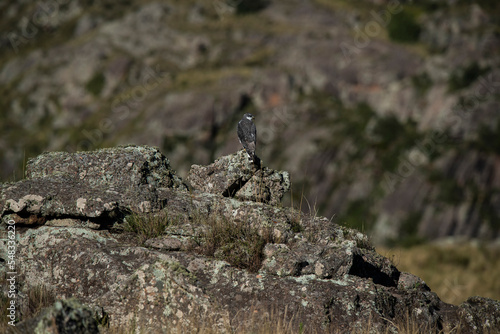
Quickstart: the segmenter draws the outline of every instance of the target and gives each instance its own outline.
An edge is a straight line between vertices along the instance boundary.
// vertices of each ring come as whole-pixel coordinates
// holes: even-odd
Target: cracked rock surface
[[[347,332],[362,329],[369,321],[376,331],[395,330],[394,324],[403,321],[409,315],[420,323],[442,329],[460,325],[463,333],[481,333],[500,329],[500,302],[475,296],[459,306],[446,304],[418,277],[400,271],[386,258],[376,253],[365,235],[355,230],[342,227],[325,218],[306,215],[293,209],[276,205],[289,185],[286,172],[252,171],[244,165],[242,152],[220,158],[210,166],[193,166],[189,180],[193,188],[189,192],[168,164],[168,160],[156,149],[147,147],[121,147],[86,153],[47,153],[30,161],[26,180],[1,185],[0,209],[3,224],[12,219],[16,222],[20,298],[31,288],[42,285],[48,287],[61,299],[75,297],[95,312],[106,313],[112,326],[126,326],[133,322],[137,331],[161,332],[165,327],[207,318],[221,324],[229,318],[237,324],[244,314],[264,315],[273,312],[298,328],[303,323],[311,330],[329,332],[333,329]],[[204,221],[211,217],[247,226],[263,235],[270,234],[262,246],[261,265],[255,271],[232,264],[216,253],[212,257],[195,250],[207,226]],[[173,221],[158,235],[139,243],[137,236],[121,228],[128,223],[131,213],[154,215],[163,214]],[[240,200],[237,192],[232,196],[225,196],[224,191],[238,179],[247,179],[246,186],[259,172],[272,198],[267,202],[257,198]],[[0,243],[0,271],[6,272],[7,244],[3,239]],[[273,189],[276,174],[282,177]]]

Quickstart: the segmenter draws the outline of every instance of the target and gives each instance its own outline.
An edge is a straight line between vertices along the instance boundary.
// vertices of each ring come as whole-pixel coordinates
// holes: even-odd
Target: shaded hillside
[[[44,9],[28,2],[2,3],[2,46],[0,76],[1,105],[0,170],[4,180],[21,179],[24,160],[46,150],[79,151],[127,143],[158,145],[184,176],[192,163],[206,164],[216,157],[240,149],[234,128],[244,112],[255,113],[259,136],[258,153],[267,166],[291,171],[293,201],[342,223],[369,231],[375,241],[401,240],[408,243],[450,235],[495,238],[499,236],[500,198],[500,146],[498,138],[500,77],[499,68],[499,5],[485,1],[470,5],[466,0],[452,6],[443,1],[393,5],[389,2],[319,0],[274,2],[246,12],[231,1],[131,1],[112,2],[74,1]]]

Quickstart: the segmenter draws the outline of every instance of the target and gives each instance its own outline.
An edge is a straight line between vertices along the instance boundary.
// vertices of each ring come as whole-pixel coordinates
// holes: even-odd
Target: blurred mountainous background
[[[192,164],[208,164],[218,157],[240,149],[235,126],[246,111],[255,114],[258,133],[257,153],[267,167],[290,171],[293,185],[290,203],[366,232],[375,243],[410,244],[451,236],[496,240],[500,234],[500,4],[496,1],[394,1],[300,0],[272,1],[220,0],[193,1],[99,0],[0,1],[1,28],[0,57],[0,180],[5,181],[21,180],[26,160],[45,151],[62,150],[72,152],[126,144],[158,146],[183,178]]]

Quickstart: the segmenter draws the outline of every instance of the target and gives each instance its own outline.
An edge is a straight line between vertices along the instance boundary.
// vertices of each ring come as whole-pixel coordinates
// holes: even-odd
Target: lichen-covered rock
[[[170,167],[168,159],[155,148],[144,146],[128,146],[100,150],[93,152],[80,152],[72,154],[63,152],[53,152],[45,153],[29,161],[27,167],[27,179],[14,183],[0,184],[0,212],[17,214],[11,218],[18,222],[26,223],[26,217],[86,217],[96,219],[118,214],[122,211],[137,211],[146,212],[162,206],[157,190],[164,188],[186,189],[181,180]]]
[[[54,305],[42,311],[38,316],[34,318],[16,325],[16,329],[21,333],[48,334],[73,333],[78,334],[99,334],[97,321],[94,317],[94,312],[88,307],[82,304],[74,298],[56,301]]]
[[[226,197],[233,197],[242,200],[266,203],[275,205],[279,203],[284,195],[290,189],[290,180],[289,173],[285,171],[276,171],[266,167],[256,168],[254,164],[250,163],[244,150],[237,151],[237,153],[219,158],[213,163],[207,166],[193,165],[188,175],[187,180],[194,189],[204,192],[222,195]]]
[[[179,172],[187,173],[194,158],[206,162],[216,152],[234,152],[239,147],[234,128],[244,109],[251,105],[257,117],[259,155],[271,165],[288,170],[310,203],[315,203],[327,217],[359,211],[370,213],[365,227],[379,242],[402,239],[410,222],[416,237],[432,240],[452,235],[470,238],[500,239],[500,209],[498,148],[488,138],[495,138],[499,119],[500,37],[498,33],[498,10],[495,1],[413,1],[414,10],[402,9],[408,1],[369,0],[373,8],[348,2],[348,7],[324,6],[324,1],[270,1],[269,9],[246,18],[248,25],[233,16],[243,4],[242,0],[190,1],[154,1],[126,0],[112,7],[87,5],[96,1],[51,0],[42,8],[26,5],[27,1],[3,1],[1,45],[0,82],[2,97],[0,120],[0,180],[19,177],[24,158],[48,150],[78,151],[119,142],[145,143],[164,147]],[[381,37],[385,28],[402,32],[415,25],[421,30],[418,49]],[[400,14],[385,17],[391,4]],[[221,39],[221,21],[230,34]],[[34,19],[50,13],[50,20]],[[307,21],[305,31],[297,23]],[[265,0],[246,0],[254,4]]]
[[[77,180],[82,183],[94,187],[120,188],[124,186],[135,187],[146,184],[156,187],[184,187],[182,181],[171,168],[169,161],[157,148],[142,146],[129,145],[115,148],[107,148],[94,151],[73,153],[61,152],[47,152],[27,162],[26,175],[28,179],[44,178],[51,176],[64,176]]]
[[[385,329],[384,316],[393,319],[396,315],[390,312],[397,306],[418,303],[418,298],[409,298],[404,293],[397,297],[395,288],[377,284],[372,280],[353,275],[346,274],[335,279],[325,279],[313,274],[306,274],[300,270],[279,276],[264,269],[254,274],[231,266],[226,262],[187,252],[160,251],[129,244],[105,231],[93,231],[83,228],[55,228],[43,226],[37,229],[30,229],[19,237],[19,257],[24,258],[18,270],[24,274],[20,279],[28,285],[44,284],[53,288],[59,298],[76,297],[96,310],[105,310],[113,326],[125,326],[131,322],[135,323],[137,329],[158,332],[167,325],[191,321],[194,316],[222,317],[227,311],[232,320],[237,314],[246,314],[252,311],[262,315],[271,310],[285,317],[286,312],[294,316],[294,326],[304,323],[313,328],[328,330],[329,326],[340,328],[361,328],[366,319],[371,318],[374,328]],[[433,297],[438,307],[444,307],[437,297],[429,292],[428,298]],[[307,255],[298,252],[292,256],[303,257]],[[431,316],[437,317],[436,312],[431,310]]]
[[[494,300],[487,298],[476,296],[468,298],[464,303],[460,304],[460,316],[469,327],[476,333],[489,333],[498,332],[500,329],[500,301]]]
[[[16,221],[16,251],[20,304],[25,304],[30,287],[47,285],[62,299],[74,296],[93,309],[108,314],[112,326],[127,326],[134,322],[136,331],[160,332],[167,326],[211,319],[218,323],[247,321],[236,316],[248,314],[263,316],[271,312],[296,328],[306,324],[306,331],[349,332],[361,330],[369,321],[375,331],[395,331],[395,324],[407,321],[409,316],[429,328],[452,328],[459,323],[464,334],[499,330],[500,307],[498,302],[481,298],[470,299],[459,307],[444,303],[418,277],[400,272],[388,259],[376,253],[364,234],[339,226],[326,218],[307,215],[293,209],[256,201],[242,201],[219,193],[232,186],[222,175],[230,169],[231,180],[247,176],[247,185],[259,172],[270,190],[271,197],[288,186],[283,173],[254,170],[244,163],[245,156],[241,153],[221,158],[211,167],[193,167],[203,172],[191,174],[193,182],[201,188],[188,193],[155,149],[144,147],[129,147],[88,153],[82,166],[74,155],[47,154],[30,162],[29,179],[1,185],[0,217],[4,223],[10,219]],[[246,247],[233,252],[220,247],[209,254],[201,251],[202,240],[220,238],[222,233],[234,233],[235,226],[245,227],[238,234],[255,234],[261,249],[252,255],[258,266],[251,270],[232,261],[232,256],[247,256]],[[142,208],[152,220],[143,220],[140,233],[147,234],[159,222],[163,224],[156,234],[142,239],[119,228],[133,221],[119,214]],[[8,259],[7,240],[0,239],[0,275],[4,275]],[[209,220],[215,217],[217,224],[227,224],[217,235],[207,234]],[[202,180],[211,180],[218,192],[204,191]],[[122,169],[128,157],[144,168]],[[80,176],[86,166],[92,166],[85,181]],[[242,163],[237,167],[226,163],[236,160]],[[242,236],[230,234],[238,242]],[[100,184],[99,180],[102,173],[107,175]],[[276,173],[284,177],[275,180]],[[102,160],[105,168],[97,164]]]
[[[18,270],[24,274],[20,278],[28,289],[30,285],[44,284],[53,288],[59,298],[76,297],[95,310],[103,310],[109,316],[112,326],[126,326],[133,322],[137,331],[161,332],[162,328],[208,317],[215,318],[222,322],[225,317],[244,320],[240,315],[254,313],[262,316],[271,311],[285,318],[298,328],[302,322],[307,329],[330,332],[334,329],[348,332],[361,329],[369,320],[374,330],[382,331],[412,315],[421,324],[437,328],[462,322],[463,333],[481,333],[474,329],[485,321],[492,329],[499,328],[493,317],[500,315],[497,304],[492,300],[471,301],[459,307],[443,303],[435,294],[421,286],[414,286],[408,289],[376,283],[374,278],[347,273],[335,278],[325,278],[303,270],[304,266],[297,260],[298,265],[282,275],[277,275],[264,268],[257,273],[235,268],[226,262],[189,252],[149,249],[132,244],[129,239],[113,235],[106,231],[92,231],[85,228],[54,228],[45,226],[37,229],[31,229],[19,236],[19,255],[23,260]],[[266,259],[272,261],[276,253],[285,252],[291,257],[306,258],[305,250],[292,252],[293,243],[266,246]],[[487,313],[481,310],[487,306]]]

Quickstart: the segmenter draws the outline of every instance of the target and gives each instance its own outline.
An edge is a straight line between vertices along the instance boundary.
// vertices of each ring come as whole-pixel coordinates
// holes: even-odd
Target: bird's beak
[[[255,120],[255,116],[253,116],[251,117],[252,121]]]

